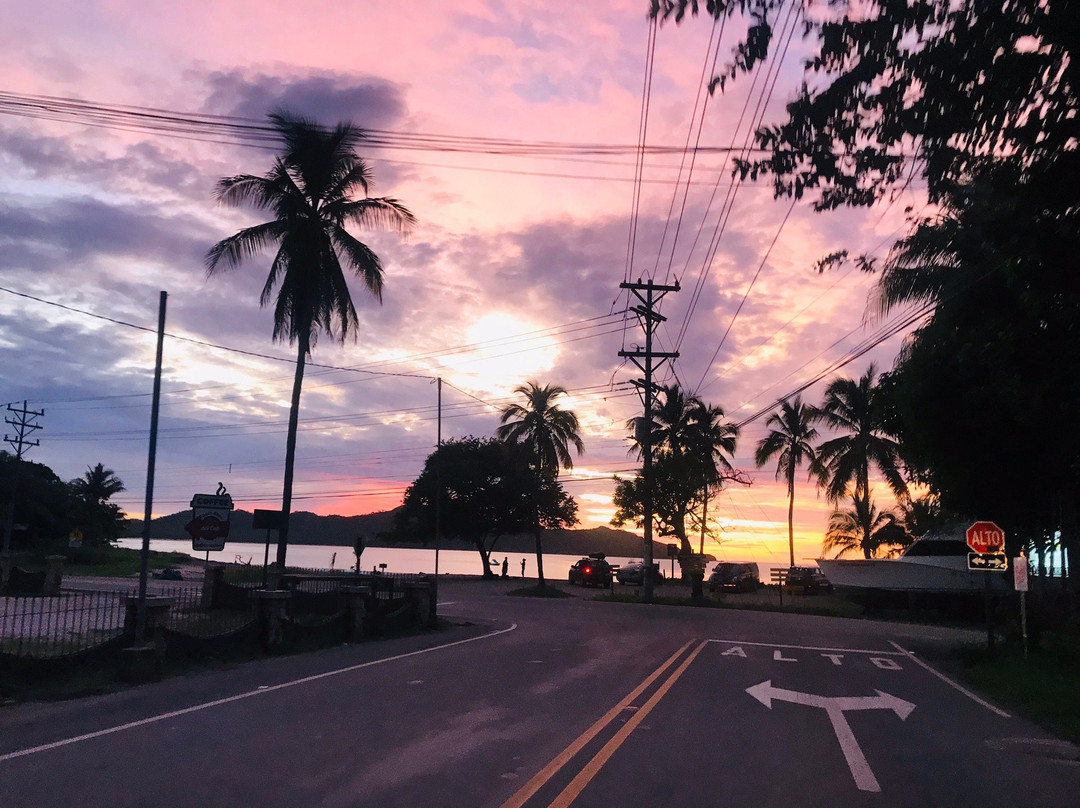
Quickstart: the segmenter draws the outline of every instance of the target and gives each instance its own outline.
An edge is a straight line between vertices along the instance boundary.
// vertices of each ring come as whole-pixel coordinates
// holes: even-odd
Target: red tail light
[[[591,567],[585,567],[583,571],[586,575],[590,574],[592,570],[591,571]]]

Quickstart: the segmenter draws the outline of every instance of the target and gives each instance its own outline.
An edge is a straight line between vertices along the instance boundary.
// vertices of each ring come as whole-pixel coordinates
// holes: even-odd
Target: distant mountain
[[[299,544],[337,545],[352,547],[357,535],[363,534],[367,543],[372,546],[375,534],[390,530],[393,525],[393,511],[375,513],[359,516],[320,516],[309,512],[299,511],[290,514],[290,543]],[[192,514],[190,510],[152,519],[150,535],[154,538],[191,540],[184,528],[191,520]],[[231,513],[228,540],[239,542],[264,542],[266,537],[266,531],[252,527],[253,516],[251,512],[237,509]],[[130,520],[125,536],[138,537],[142,535],[143,520]]]
[[[290,514],[290,544],[328,545],[352,547],[357,535],[364,535],[366,546],[420,546],[414,542],[394,545],[379,534],[387,534],[394,525],[394,510],[357,516],[323,516],[301,511]],[[543,548],[545,553],[575,555],[602,553],[615,557],[642,557],[642,538],[630,532],[604,527],[590,529],[544,531]],[[152,538],[191,541],[184,527],[193,517],[189,510],[152,520],[150,534]],[[252,528],[253,513],[235,509],[231,515],[228,542],[264,542],[267,531]],[[535,540],[531,534],[503,536],[499,538],[492,552],[531,553],[535,551]],[[143,520],[131,520],[125,533],[129,537],[141,537]],[[445,549],[474,549],[470,543],[446,540]],[[654,542],[654,559],[666,558],[666,544]]]

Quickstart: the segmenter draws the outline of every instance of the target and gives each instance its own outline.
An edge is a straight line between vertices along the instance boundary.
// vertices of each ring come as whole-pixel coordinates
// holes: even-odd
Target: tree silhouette
[[[687,520],[698,519],[703,535],[706,529],[707,503],[711,492],[718,491],[726,481],[749,482],[731,464],[729,458],[736,449],[738,428],[725,421],[722,408],[704,403],[699,397],[686,395],[677,384],[661,388],[655,399],[649,425],[654,455],[651,469],[653,514],[661,534],[677,538],[680,546],[680,563],[692,584],[692,598],[700,598],[704,570],[700,557],[695,555],[689,541]],[[644,482],[640,473],[632,480],[617,480],[614,496],[616,512],[611,523],[617,526],[632,520],[639,524],[643,518]],[[640,444],[636,443],[636,418],[627,423],[635,440],[631,450],[641,452]]]
[[[897,498],[902,501],[908,497],[907,483],[900,471],[900,445],[887,431],[888,410],[883,389],[878,385],[876,369],[872,364],[858,381],[842,377],[832,381],[826,389],[824,403],[820,410],[820,420],[842,434],[821,444],[818,448],[818,459],[828,473],[824,486],[828,499],[834,503],[847,495],[849,484],[854,484],[853,496],[862,501],[862,508],[867,509],[870,498],[869,476],[871,465],[876,466]]]
[[[822,548],[823,553],[834,552],[834,558],[853,552],[861,552],[866,560],[875,557],[883,548],[907,546],[912,541],[895,514],[888,511],[878,511],[872,500],[852,497],[852,508],[836,511],[831,515]]]
[[[819,434],[812,424],[821,416],[815,407],[803,403],[799,395],[792,400],[782,401],[780,410],[771,414],[766,422],[769,433],[759,441],[755,453],[755,461],[759,469],[772,459],[777,458],[776,479],[786,480],[788,493],[789,553],[791,566],[795,565],[793,538],[793,516],[796,469],[805,463],[809,467],[808,479],[817,476],[820,480],[823,470],[819,464],[815,442]]]
[[[525,404],[511,403],[505,407],[500,416],[501,425],[496,430],[497,439],[512,443],[521,443],[529,449],[534,467],[540,475],[557,477],[561,469],[572,470],[573,464],[569,449],[572,444],[579,456],[585,449],[580,434],[580,426],[575,412],[561,409],[554,401],[567,392],[563,387],[555,385],[540,386],[537,382],[531,381],[516,388],[514,392],[524,396]],[[538,578],[538,586],[546,586],[543,569],[542,534],[538,516],[535,532]]]
[[[494,577],[489,567],[489,556],[501,536],[534,528],[555,529],[576,524],[576,503],[561,487],[556,476],[539,474],[532,462],[532,455],[527,446],[498,440],[468,437],[445,442],[427,458],[422,472],[406,491],[402,507],[396,516],[398,536],[428,540],[434,533],[436,495],[440,487],[435,480],[441,479],[440,522],[444,534],[471,542],[481,556],[485,578]]]
[[[243,229],[214,245],[205,257],[208,276],[234,268],[266,248],[276,249],[260,299],[262,307],[274,300],[274,339],[297,345],[297,358],[288,424],[281,516],[276,564],[284,570],[288,540],[298,418],[305,363],[321,334],[344,341],[359,325],[344,271],[347,267],[380,303],[384,270],[378,255],[347,231],[346,225],[389,227],[405,233],[416,223],[412,213],[395,199],[367,197],[372,172],[355,151],[363,132],[348,122],[327,130],[308,120],[282,111],[269,116],[284,146],[266,176],[244,174],[221,179],[217,186],[217,200],[231,207],[249,206],[273,214],[269,221]]]
[[[77,478],[70,483],[71,489],[74,494],[87,502],[95,504],[103,504],[116,494],[126,490],[122,480],[116,476],[113,470],[105,468],[101,462],[92,467],[88,467],[82,478]]]

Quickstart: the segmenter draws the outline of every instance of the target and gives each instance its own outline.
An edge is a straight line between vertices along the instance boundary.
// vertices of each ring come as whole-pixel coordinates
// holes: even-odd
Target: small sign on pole
[[[965,535],[967,545],[973,551],[968,554],[968,570],[1005,571],[1008,567],[1007,559],[1005,555],[1005,531],[992,521],[977,521],[968,528]],[[986,618],[988,648],[992,654],[994,646],[993,601],[990,577],[986,576],[984,597]]]
[[[1004,553],[982,553],[968,552],[968,570],[1000,571],[1005,572],[1008,568],[1008,563],[1007,558]]]
[[[1028,562],[1026,557],[1021,556],[1013,559],[1013,571],[1014,589],[1018,592],[1026,592],[1029,590],[1028,579]]]
[[[1026,605],[1026,594],[1029,588],[1028,579],[1028,560],[1026,556],[1020,556],[1013,559],[1013,574],[1014,588],[1020,595],[1021,621],[1024,657],[1028,658],[1028,639]]]

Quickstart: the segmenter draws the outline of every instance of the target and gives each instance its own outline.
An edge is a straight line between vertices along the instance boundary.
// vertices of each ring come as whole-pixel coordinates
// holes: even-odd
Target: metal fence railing
[[[219,637],[231,634],[251,624],[255,619],[250,604],[246,601],[232,608],[219,608],[209,609],[203,602],[201,590],[192,588],[178,588],[170,590],[163,590],[159,594],[172,600],[165,627],[176,633],[198,638],[206,638]]]
[[[54,597],[0,597],[0,653],[28,657],[56,657],[72,655],[100,645],[122,636],[124,629],[124,592],[70,592]]]

